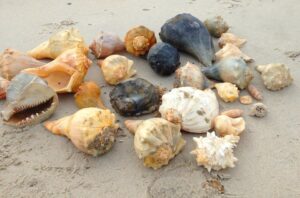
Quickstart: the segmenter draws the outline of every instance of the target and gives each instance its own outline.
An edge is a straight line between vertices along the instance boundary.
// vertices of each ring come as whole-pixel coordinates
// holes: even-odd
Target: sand
[[[109,153],[96,158],[83,154],[74,147],[68,139],[54,135],[45,130],[41,124],[20,130],[0,125],[0,197],[70,197],[74,198],[91,197],[140,197],[250,197],[287,197],[292,198],[300,197],[300,139],[299,134],[300,120],[299,89],[300,79],[299,32],[300,5],[298,0],[254,0],[250,1],[232,0],[221,0],[203,1],[197,0],[167,1],[107,0],[41,1],[37,0],[25,1],[0,0],[0,50],[10,47],[23,51],[27,51],[46,39],[53,33],[72,26],[77,27],[89,44],[99,30],[117,32],[122,38],[130,27],[142,24],[158,33],[161,26],[166,20],[181,12],[189,12],[203,20],[214,15],[222,15],[231,27],[230,31],[249,40],[242,50],[256,60],[251,66],[275,62],[283,63],[289,66],[295,82],[289,87],[277,92],[271,92],[264,88],[261,78],[256,71],[253,83],[261,90],[264,96],[263,102],[268,106],[269,114],[261,119],[248,116],[249,106],[236,102],[232,104],[220,103],[221,109],[236,107],[244,109],[247,126],[235,151],[238,161],[235,168],[217,172],[208,173],[204,168],[196,166],[195,160],[189,153],[195,146],[192,140],[193,134],[184,134],[187,144],[183,151],[168,166],[156,171],[144,167],[134,152],[132,136],[124,129],[125,136],[118,137],[114,147]],[[174,76],[166,77],[157,76],[143,59],[136,58],[126,54],[126,56],[134,60],[138,75],[158,85],[171,88]],[[93,56],[88,56],[94,61],[86,79],[95,81],[103,87],[103,96],[106,105],[110,107],[108,94],[111,88],[104,83],[102,75]],[[73,95],[60,95],[60,106],[50,120],[57,119],[76,111]],[[181,66],[189,61],[199,64],[195,59],[182,53]],[[124,119],[119,116],[120,124]]]

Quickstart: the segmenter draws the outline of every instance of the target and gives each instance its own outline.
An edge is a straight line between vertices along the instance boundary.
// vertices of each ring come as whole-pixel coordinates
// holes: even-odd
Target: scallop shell
[[[250,115],[253,116],[261,118],[261,117],[265,117],[267,114],[267,110],[268,112],[266,105],[265,105],[262,103],[256,103],[252,105]]]
[[[104,58],[108,56],[117,52],[123,51],[125,48],[124,44],[120,38],[119,37],[119,36],[113,33],[109,33],[101,31],[97,37],[95,37],[93,41],[89,47],[94,55],[97,57],[95,58]]]
[[[248,105],[252,103],[253,101],[252,97],[248,95],[244,95],[246,96],[241,96],[240,99],[239,98],[241,104],[243,104]]]
[[[229,43],[230,44],[227,44],[215,54],[216,58],[217,61],[230,57],[236,57],[241,58],[245,60],[245,62],[252,62],[253,60],[252,58],[242,52],[239,48],[234,45]]]
[[[204,166],[209,172],[212,170],[216,170],[216,171],[230,167],[231,169],[235,166],[234,164],[237,160],[233,153],[233,148],[237,146],[236,145],[240,139],[239,136],[227,135],[224,137],[217,137],[214,132],[211,133],[207,133],[207,137],[201,137],[197,138],[195,137],[192,139],[196,142],[197,146],[196,149],[191,152],[191,154],[196,155],[196,160],[199,166]]]
[[[175,79],[174,86],[175,88],[180,87],[184,87],[188,86],[200,89],[201,90],[203,90],[205,87],[205,82],[206,84],[205,77],[202,73],[199,67],[189,62],[186,62],[188,63],[184,66],[177,69],[175,73]]]
[[[243,110],[239,109],[230,109],[232,110],[228,110],[221,113],[221,115],[225,115],[229,117],[234,118],[241,117],[243,114]]]
[[[203,133],[208,131],[211,127],[212,122],[215,116],[219,115],[219,105],[216,97],[213,91],[209,89],[203,91],[192,87],[182,87],[180,88],[175,88],[170,91],[162,96],[162,103],[159,109],[162,117],[172,122],[175,120],[181,119],[182,121],[181,123],[182,129],[188,132],[199,133]],[[170,111],[174,113],[170,114]],[[169,116],[173,114],[175,116]]]
[[[245,129],[245,122],[243,118],[242,117],[234,118],[229,117],[225,115],[218,115],[214,120],[214,130],[218,135],[222,137],[228,135],[232,135],[239,136]]]
[[[266,65],[258,65],[256,68],[256,70],[260,72],[265,86],[266,86],[266,88],[270,90],[275,91],[282,89],[292,84],[293,80],[292,76],[291,76],[289,68],[286,65],[282,64],[270,64]]]
[[[231,33],[223,33],[218,41],[218,44],[221,48],[227,44],[232,44],[239,48],[243,46],[246,42],[246,39],[240,38],[235,35]]]
[[[234,84],[226,82],[224,83],[216,83],[215,86],[217,90],[219,96],[223,101],[228,102],[234,102],[239,96],[239,92],[238,88]]]
[[[136,70],[133,67],[133,61],[129,59],[124,56],[118,55],[112,55],[102,60],[104,61],[99,61],[98,64],[100,67],[102,71],[104,78],[107,83],[111,85],[115,85],[119,83],[124,80],[128,79],[136,74]]]
[[[2,99],[6,98],[6,92],[9,85],[10,81],[7,80],[1,77],[0,78],[0,99]]]
[[[221,16],[216,16],[205,20],[204,23],[207,29],[211,35],[217,38],[218,38],[224,33],[228,31],[229,27],[228,25]]]
[[[66,51],[70,49],[77,48],[84,54],[88,54],[88,49],[84,42],[84,40],[77,29],[72,28],[70,29],[61,31],[53,35],[47,40],[28,52],[29,55],[37,59],[42,59],[47,58],[54,59],[56,58]]]
[[[155,169],[161,168],[163,166],[168,164],[170,160],[176,156],[183,148],[186,142],[182,137],[180,130],[180,126],[167,121],[161,118],[153,118],[142,121],[140,120],[128,120],[124,122],[126,126],[134,135],[134,147],[138,157],[144,161],[144,166],[149,167]]]
[[[251,96],[257,100],[259,100],[259,101],[263,99],[262,93],[253,85],[249,84],[247,88],[247,90]]]
[[[149,50],[156,42],[156,38],[154,32],[148,29],[147,27],[143,26],[138,26],[128,31],[125,37],[125,45],[127,52],[128,52],[136,56],[138,56],[146,54]]]

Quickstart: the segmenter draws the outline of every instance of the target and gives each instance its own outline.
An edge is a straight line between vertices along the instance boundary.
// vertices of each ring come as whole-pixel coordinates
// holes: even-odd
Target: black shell
[[[175,71],[180,64],[180,57],[178,52],[176,48],[175,48],[171,45],[170,44],[161,42],[162,43],[158,43],[151,47],[151,48],[148,54],[147,59],[152,69],[157,73],[161,75],[170,75],[175,72]]]
[[[155,111],[159,108],[160,98],[159,89],[149,82],[141,78],[134,79],[130,79],[122,82],[115,86],[115,87],[110,93],[110,101],[114,109],[120,114],[124,116],[135,116],[147,114]]]
[[[208,31],[202,22],[198,19],[190,14],[183,13],[185,14],[180,14],[170,19],[161,27],[161,31],[159,34],[162,41],[169,43],[178,49],[190,54],[196,57],[200,62],[206,66],[211,66],[214,59],[215,50],[213,46],[212,39]]]

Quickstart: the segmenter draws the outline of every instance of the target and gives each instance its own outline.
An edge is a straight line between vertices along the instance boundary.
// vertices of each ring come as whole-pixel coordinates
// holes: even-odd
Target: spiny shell
[[[243,46],[246,42],[246,39],[240,38],[235,35],[231,33],[223,33],[218,41],[218,44],[221,48],[227,44],[232,44],[238,47],[239,48]]]
[[[211,35],[218,38],[224,33],[228,31],[229,27],[228,25],[221,16],[216,16],[205,20],[204,23],[207,29]]]
[[[229,117],[234,118],[241,117],[243,114],[243,110],[239,109],[230,109],[232,110],[228,110],[221,113],[221,115],[225,115]]]
[[[250,84],[249,84],[247,88],[247,90],[251,96],[257,100],[259,100],[259,101],[263,99],[263,97],[261,93],[254,85]]]
[[[110,33],[101,31],[94,39],[89,47],[94,55],[97,57],[95,58],[104,58],[108,56],[117,52],[122,51],[125,49],[124,43],[122,41],[119,37],[119,36],[113,33]]]
[[[214,130],[218,135],[222,137],[228,135],[232,135],[239,136],[245,129],[245,122],[243,118],[242,117],[234,118],[229,117],[225,115],[218,115],[214,120]]]
[[[239,96],[239,92],[238,88],[234,84],[226,82],[224,83],[216,83],[215,86],[217,90],[219,96],[223,101],[228,102],[234,102]]]
[[[118,127],[116,123],[115,115],[108,110],[98,109],[100,108],[89,107],[91,108],[84,108],[69,116],[64,117],[58,120],[46,122],[43,126],[53,133],[58,135],[62,135],[68,137],[77,148],[83,152],[95,156],[100,155],[110,150],[114,144]]]
[[[252,62],[253,60],[252,58],[242,52],[239,48],[234,45],[229,43],[230,44],[227,44],[215,54],[216,58],[217,61],[230,57],[236,57],[241,58],[245,60],[245,62]]]
[[[110,56],[106,58],[102,61],[99,61],[98,64],[100,67],[102,71],[104,78],[107,83],[111,85],[115,85],[119,83],[124,80],[128,79],[136,74],[136,70],[133,67],[133,61],[129,59],[124,56],[118,55],[110,55]]]
[[[1,77],[0,78],[0,99],[4,99],[6,96],[6,92],[9,85],[10,81],[7,80]]]
[[[163,95],[162,99],[162,103],[159,109],[162,117],[172,122],[180,119],[183,121],[181,123],[182,129],[188,132],[199,133],[203,133],[208,131],[211,127],[212,121],[219,113],[219,105],[215,95],[213,91],[209,89],[204,91],[191,87],[183,87],[179,88],[174,88],[169,92]],[[170,111],[174,113],[170,114]]]
[[[253,101],[252,97],[248,95],[244,95],[246,96],[241,96],[239,100],[240,100],[240,103],[243,104],[247,105],[252,103]]]
[[[167,121],[161,118],[151,118],[143,121],[130,120],[125,121],[125,125],[130,131],[134,133],[134,147],[137,154],[139,158],[144,160],[144,165],[151,168],[156,169],[160,168],[164,165],[167,165],[171,159],[175,157],[183,148],[186,142],[182,137],[180,130],[180,126]]]
[[[146,54],[149,50],[156,42],[156,38],[154,32],[148,29],[147,27],[143,26],[138,26],[128,31],[125,37],[125,45],[127,52],[128,52],[136,56],[138,56]]]
[[[250,115],[253,116],[258,117],[262,117],[266,116],[267,112],[267,107],[262,103],[256,103],[252,105]]]
[[[184,66],[179,68],[175,71],[175,79],[174,86],[175,88],[180,87],[184,87],[188,86],[197,88],[201,90],[203,90],[205,87],[205,78],[201,71],[199,67],[189,62],[186,62],[188,63]]]
[[[192,151],[191,154],[196,155],[196,160],[199,166],[204,166],[209,172],[212,170],[216,170],[216,171],[230,167],[231,168],[235,167],[234,163],[238,160],[237,159],[233,154],[233,148],[237,146],[236,145],[240,139],[239,136],[227,135],[224,137],[217,137],[214,132],[210,133],[207,133],[206,137],[193,138],[197,145],[195,150]]]
[[[288,86],[293,82],[293,79],[290,73],[290,71],[288,67],[286,65],[282,64],[270,64],[266,65],[258,65],[256,68],[261,74],[264,84],[268,90],[276,91]]]

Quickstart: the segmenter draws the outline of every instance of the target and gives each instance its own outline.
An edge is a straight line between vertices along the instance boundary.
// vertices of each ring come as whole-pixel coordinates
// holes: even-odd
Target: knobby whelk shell
[[[217,83],[214,85],[217,90],[217,92],[219,96],[223,101],[228,102],[234,102],[239,96],[239,92],[238,88],[234,84],[226,82],[224,83]]]
[[[222,137],[228,135],[232,135],[239,136],[245,129],[245,122],[243,118],[241,117],[236,118],[232,118],[228,116],[224,115],[218,115],[214,120],[214,130],[216,133],[217,134]]]
[[[10,81],[7,80],[1,77],[0,78],[0,99],[2,99],[6,98],[6,92],[9,85]]]
[[[217,61],[230,57],[236,57],[241,58],[246,62],[252,62],[253,60],[252,58],[242,52],[239,48],[232,44],[227,44],[215,54],[216,58]]]
[[[204,23],[207,29],[212,36],[218,38],[224,33],[228,31],[229,27],[228,25],[221,16],[216,16],[205,20]]]
[[[246,42],[246,39],[240,38],[235,35],[231,33],[223,33],[218,41],[219,48],[220,46],[221,48],[227,44],[232,44],[238,47],[239,48],[243,46]]]

